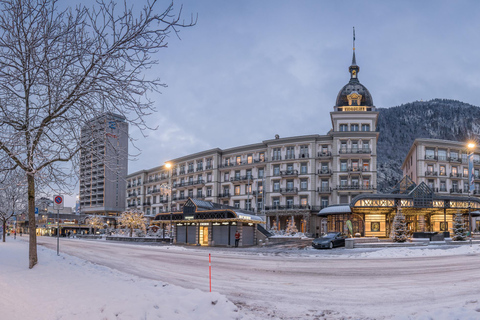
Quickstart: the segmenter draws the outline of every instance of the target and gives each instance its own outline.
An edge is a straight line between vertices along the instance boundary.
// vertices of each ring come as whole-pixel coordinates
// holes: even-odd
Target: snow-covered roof
[[[262,217],[249,214],[242,212],[243,211],[234,210],[235,213],[239,219],[248,220],[259,221],[264,222],[264,220]]]
[[[329,206],[320,210],[320,212],[316,215],[321,216],[333,214],[340,214],[351,213],[351,210],[350,205],[333,205]]]

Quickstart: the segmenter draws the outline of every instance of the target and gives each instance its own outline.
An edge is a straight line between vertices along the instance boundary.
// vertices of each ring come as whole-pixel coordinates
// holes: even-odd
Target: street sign
[[[56,195],[55,197],[54,195],[53,209],[56,210],[60,210],[64,209],[64,202],[63,195]]]
[[[38,214],[39,212],[38,207],[35,207],[35,214]]]

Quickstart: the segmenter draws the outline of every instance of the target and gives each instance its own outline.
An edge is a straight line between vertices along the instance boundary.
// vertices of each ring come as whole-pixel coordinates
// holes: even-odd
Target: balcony
[[[223,169],[224,168],[238,167],[239,166],[253,165],[253,164],[265,162],[265,160],[263,159],[257,158],[259,159],[254,159],[250,161],[246,160],[247,161],[235,161],[227,163],[225,163],[221,165],[219,165],[219,168]],[[207,166],[206,169],[207,170],[213,169],[213,166]]]
[[[447,176],[446,172],[439,172],[439,176]]]
[[[458,188],[459,187],[454,187],[450,189],[450,193],[459,193],[459,194],[463,193],[463,190]]]
[[[300,153],[298,157],[300,159],[305,159],[310,158],[309,153]]]
[[[308,205],[290,205],[286,204],[288,205],[279,205],[265,206],[265,211],[275,211],[294,210],[315,210],[318,208]],[[320,209],[319,207],[317,211],[321,210]]]
[[[331,175],[332,173],[330,169],[319,169],[318,171],[318,175]]]
[[[284,195],[293,194],[298,194],[298,188],[294,187],[296,188],[281,188],[280,191],[281,194],[286,194]]]
[[[232,195],[228,192],[223,192],[225,193],[220,193],[218,197],[221,198],[230,198],[231,196]]]
[[[332,153],[329,151],[325,152],[318,152],[317,154],[317,158],[330,158],[332,157]]]
[[[425,155],[425,160],[433,160],[437,161],[438,159],[438,157],[434,155]]]
[[[182,175],[184,175],[186,173],[185,170],[180,170],[179,174]]]
[[[339,154],[371,154],[371,149],[369,148],[340,148],[339,150]]]
[[[295,160],[295,155],[293,154],[288,154],[285,156],[285,160]]]
[[[213,169],[213,165],[206,165],[205,170],[212,170]]]
[[[203,166],[197,166],[196,171],[196,172],[203,171]]]
[[[286,171],[281,171],[280,174],[282,177],[291,177],[298,176],[298,170],[288,170]]]
[[[168,203],[169,201],[168,197],[164,198],[161,198],[159,202],[162,204]]]
[[[252,195],[255,196],[262,197],[263,195],[263,190],[254,190],[253,192],[252,190]]]
[[[235,176],[231,178],[230,177],[230,182],[232,182],[236,183],[252,181],[255,178],[251,175],[246,175],[242,176]]]
[[[430,171],[426,171],[425,174],[425,176],[437,176],[438,174],[438,172]]]
[[[450,173],[450,177],[455,178],[462,178],[463,175],[460,173]]]
[[[280,155],[274,155],[273,157],[272,155],[271,161],[280,161],[282,160],[282,156]]]
[[[331,193],[331,191],[332,191],[330,187],[320,187],[316,190],[320,193],[324,194]]]
[[[457,157],[449,157],[448,160],[450,162],[458,163],[462,163],[462,159]]]
[[[190,173],[194,173],[194,169],[193,168],[189,168],[187,172]]]
[[[143,206],[151,206],[151,202],[143,202]]]
[[[339,185],[335,187],[334,186],[334,190],[338,190],[342,191],[349,190],[360,190],[364,191],[371,190],[375,190],[375,187],[371,186],[365,186],[357,184],[352,184],[354,185]]]

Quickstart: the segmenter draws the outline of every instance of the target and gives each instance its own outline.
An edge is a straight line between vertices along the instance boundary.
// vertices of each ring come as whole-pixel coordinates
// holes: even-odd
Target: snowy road
[[[361,258],[356,252],[341,248],[330,251],[311,251],[287,254],[263,253],[261,249],[235,252],[235,248],[227,249],[136,245],[62,238],[60,251],[137,276],[166,282],[188,288],[197,288],[204,291],[208,291],[208,253],[212,253],[212,290],[222,293],[239,306],[242,312],[253,319],[339,319],[345,316],[355,319],[385,319],[444,308],[459,308],[480,298],[480,256],[478,252],[448,256],[411,257],[405,258]],[[56,238],[38,237],[38,243],[56,249]],[[339,257],[331,257],[333,251]]]

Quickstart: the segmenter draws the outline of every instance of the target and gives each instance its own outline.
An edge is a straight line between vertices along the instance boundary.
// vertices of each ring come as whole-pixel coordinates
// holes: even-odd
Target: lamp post
[[[169,207],[170,215],[170,244],[173,244],[173,220],[172,199],[173,195],[172,188],[172,171],[173,171],[171,163],[166,163],[165,166],[169,171],[168,187],[167,187],[170,191],[168,209]]]
[[[473,160],[474,150],[476,146],[475,143],[470,142],[467,146],[468,151],[468,170],[469,174],[468,178],[469,180],[468,201],[469,222],[470,242],[470,246],[472,246],[472,240],[473,236],[472,231],[472,226],[471,209],[470,194],[474,189],[474,177],[475,179]]]

